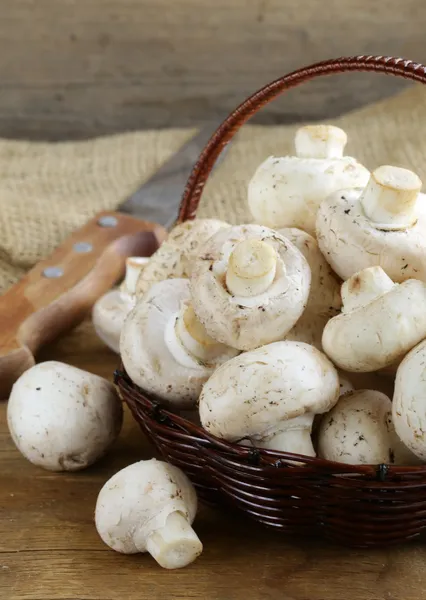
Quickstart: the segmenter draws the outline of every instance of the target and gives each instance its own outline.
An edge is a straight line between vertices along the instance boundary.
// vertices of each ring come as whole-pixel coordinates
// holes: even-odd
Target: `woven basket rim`
[[[283,468],[291,468],[293,473],[302,472],[306,474],[310,471],[320,474],[326,474],[352,477],[359,476],[366,476],[375,477],[381,486],[388,478],[415,476],[426,476],[426,465],[406,466],[383,463],[379,464],[373,464],[353,465],[305,455],[259,448],[255,446],[243,446],[237,443],[224,440],[211,434],[201,427],[169,409],[161,399],[150,394],[135,384],[130,378],[122,365],[114,372],[114,382],[119,390],[124,390],[128,394],[138,403],[151,412],[151,416],[157,423],[158,431],[181,433],[190,438],[192,442],[201,447],[203,442],[208,445],[209,449],[219,451],[235,458],[245,459],[255,467],[263,471],[269,467],[273,469]],[[418,478],[413,478],[414,484],[418,486]],[[288,464],[293,462],[305,463],[301,465]],[[259,467],[254,466],[260,462]]]

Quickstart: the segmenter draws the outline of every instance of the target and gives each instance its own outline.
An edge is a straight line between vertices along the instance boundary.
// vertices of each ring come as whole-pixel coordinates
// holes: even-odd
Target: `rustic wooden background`
[[[0,136],[45,139],[79,138],[133,129],[191,125],[225,115],[250,93],[268,81],[290,70],[321,59],[361,53],[394,54],[426,62],[424,35],[426,20],[426,3],[422,0],[379,0],[205,0],[0,0]],[[364,75],[357,77],[345,76],[318,81],[291,93],[262,112],[257,120],[268,123],[288,121],[297,118],[322,118],[340,113],[393,93],[402,87],[401,81],[392,78]]]

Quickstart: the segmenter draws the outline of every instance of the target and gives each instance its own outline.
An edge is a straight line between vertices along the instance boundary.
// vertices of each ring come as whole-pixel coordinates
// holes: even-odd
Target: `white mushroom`
[[[370,267],[354,275],[343,283],[341,292],[343,301],[342,313],[329,321],[324,329],[322,343],[324,351],[339,368],[351,372],[357,371],[366,372],[376,371],[399,362],[408,351],[426,337],[426,283],[412,279],[399,284],[394,284],[381,267]]]
[[[218,365],[236,355],[239,351],[227,347],[210,337],[196,317],[190,302],[189,280],[175,278],[153,284],[148,292],[138,302],[125,321],[121,334],[120,349],[122,361],[128,375],[138,386],[168,402],[176,408],[187,408],[193,405],[197,399],[203,384]]]
[[[331,195],[322,203],[318,212],[316,227],[319,246],[326,259],[337,274],[345,280],[356,272],[371,266],[381,266],[385,272],[393,281],[400,282],[412,278],[426,281],[426,216],[425,195],[420,193],[422,183],[416,174],[406,169],[389,166],[382,166],[375,170],[364,189],[343,189]]]
[[[369,171],[353,158],[342,155],[348,138],[345,132],[338,127],[323,125],[310,125],[301,128],[296,132],[295,143],[296,156],[276,157],[271,155],[257,169],[248,185],[248,202],[251,213],[256,222],[275,229],[286,227],[297,227],[315,236],[315,223],[317,210],[321,202],[331,193],[342,188],[364,187],[369,179]]]
[[[149,261],[150,259],[146,257],[131,257],[126,260],[126,271],[124,280],[120,286],[111,290],[99,298],[93,307],[92,312],[92,320],[94,328],[99,338],[114,352],[119,353],[119,343],[121,331],[125,318],[132,309],[136,301],[135,293],[136,283],[141,271]]]
[[[300,229],[288,228],[277,231],[287,239],[291,241],[305,257],[311,270],[311,281],[310,292],[306,308],[302,315],[290,332],[286,336],[286,340],[301,341],[311,344],[322,350],[321,342],[323,330],[328,320],[338,314],[342,304],[340,292],[341,283],[324,258],[318,247],[316,240],[311,236]]]
[[[203,387],[199,402],[201,425],[215,436],[234,442],[240,442],[245,438],[258,447],[316,456],[311,439],[311,433],[314,415],[326,412],[337,402],[339,395],[339,378],[336,370],[326,356],[312,346],[303,343],[286,341],[273,343],[243,354],[227,362],[217,369]]]
[[[89,466],[104,455],[116,439],[121,429],[123,416],[122,404],[116,393],[114,386],[103,378],[69,365],[54,361],[48,361],[34,366],[22,374],[13,386],[7,408],[7,422],[12,439],[20,452],[32,463],[50,471],[77,471]]]
[[[368,390],[358,390],[349,393],[340,398],[338,402],[329,413],[323,416],[318,431],[318,455],[328,460],[348,464],[392,464],[403,465],[418,464],[418,460],[402,443],[396,434],[392,421],[392,403],[386,395],[378,391]]]
[[[217,232],[202,249],[201,253],[194,262],[191,280],[191,292],[194,309],[199,319],[213,338],[223,343],[241,350],[251,350],[264,344],[283,339],[302,314],[308,300],[311,276],[309,266],[302,253],[290,242],[276,232],[258,225],[240,225]]]
[[[426,381],[425,377],[426,361],[426,339],[410,351],[398,367],[395,383],[395,389],[393,399],[393,419],[396,431],[403,443],[422,461],[426,461]]]
[[[197,255],[201,246],[214,234],[221,229],[229,227],[228,223],[215,219],[196,219],[178,224],[171,230],[167,239],[150,258],[149,262],[139,277],[136,288],[136,295],[141,298],[154,283],[171,278],[186,278],[190,276],[192,262]]]
[[[98,496],[95,513],[95,521],[97,530],[104,543],[117,552],[128,554],[149,552],[162,568],[173,569],[184,567],[194,561],[202,552],[202,544],[191,526],[196,515],[197,507],[197,498],[195,490],[187,476],[177,467],[155,459],[151,459],[133,464],[121,470],[105,483]]]

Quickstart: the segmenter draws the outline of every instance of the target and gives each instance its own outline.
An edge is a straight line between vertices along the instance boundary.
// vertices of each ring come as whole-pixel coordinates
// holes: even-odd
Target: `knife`
[[[40,262],[0,298],[0,398],[7,398],[14,382],[26,370],[35,364],[35,358],[40,348],[82,322],[98,298],[116,284],[124,276],[126,258],[130,256],[150,256],[167,236],[167,231],[176,221],[182,193],[193,166],[199,155],[218,125],[217,123],[202,128],[188,141],[144,184],[115,211],[101,212],[75,232],[46,259]]]

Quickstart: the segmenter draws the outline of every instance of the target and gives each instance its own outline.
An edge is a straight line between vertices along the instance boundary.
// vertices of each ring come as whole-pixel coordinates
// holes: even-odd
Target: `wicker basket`
[[[319,536],[350,546],[375,546],[399,543],[419,536],[426,529],[426,467],[365,466],[351,466],[293,454],[239,446],[219,440],[191,422],[163,408],[159,400],[151,397],[135,386],[122,370],[115,373],[115,380],[121,394],[141,428],[166,460],[183,469],[193,481],[201,498],[208,502],[238,509],[256,521],[287,534]],[[242,103],[219,127],[202,152],[192,172],[183,195],[178,222],[194,218],[204,184],[219,154],[240,127],[257,111],[284,91],[319,76],[350,71],[375,71],[426,83],[426,67],[408,60],[389,57],[360,56],[323,62],[299,70],[270,83]]]

